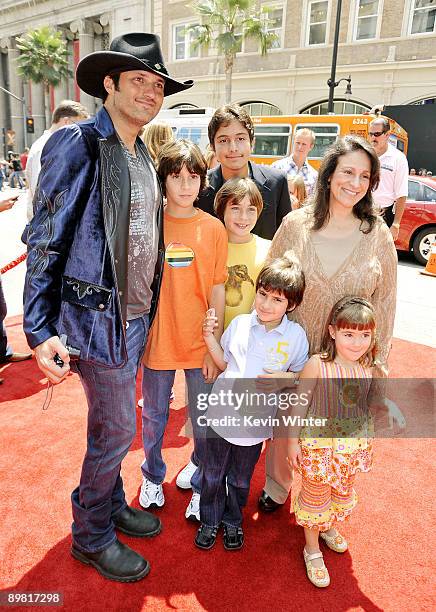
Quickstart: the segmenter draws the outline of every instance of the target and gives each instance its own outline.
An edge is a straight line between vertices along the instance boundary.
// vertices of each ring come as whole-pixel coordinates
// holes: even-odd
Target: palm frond
[[[201,24],[187,28],[195,33],[192,43],[194,48],[203,46],[207,48],[214,39],[219,53],[224,55],[224,63],[226,75],[231,79],[231,74],[236,55],[240,51],[242,39],[250,38],[258,41],[261,53],[264,56],[278,39],[277,34],[267,31],[267,27],[272,21],[267,18],[268,9],[262,8],[258,11],[253,0],[195,0],[189,5],[200,19]]]
[[[56,85],[65,77],[72,75],[68,65],[68,53],[66,44],[62,37],[61,33],[47,26],[29,31],[24,35],[16,39],[17,47],[20,52],[17,61],[18,73],[26,79],[38,83],[44,82],[47,85]]]

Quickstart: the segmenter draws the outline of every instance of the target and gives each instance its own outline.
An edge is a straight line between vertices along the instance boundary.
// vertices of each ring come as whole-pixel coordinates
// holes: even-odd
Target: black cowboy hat
[[[79,62],[76,72],[76,79],[80,88],[91,96],[103,98],[105,91],[103,84],[104,76],[132,70],[145,70],[161,76],[165,80],[164,95],[168,96],[190,88],[193,84],[192,80],[181,82],[170,77],[165,66],[160,46],[160,40],[157,35],[149,33],[128,33],[115,38],[111,43],[109,51],[102,51],[94,52],[86,56]]]

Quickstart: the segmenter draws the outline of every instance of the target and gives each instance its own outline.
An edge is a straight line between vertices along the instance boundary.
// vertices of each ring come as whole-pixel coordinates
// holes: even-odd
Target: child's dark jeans
[[[242,523],[242,510],[247,502],[251,478],[262,449],[262,442],[251,446],[242,446],[234,445],[219,436],[212,429],[208,428],[204,454],[204,459],[201,463],[201,479],[200,516],[201,522],[209,526],[217,527],[222,523],[230,526],[239,527]],[[226,491],[226,479],[227,481],[227,494]]]

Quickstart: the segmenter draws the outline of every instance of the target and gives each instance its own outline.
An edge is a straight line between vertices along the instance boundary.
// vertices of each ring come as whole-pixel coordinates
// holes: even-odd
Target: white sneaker
[[[186,489],[191,489],[191,478],[196,471],[197,467],[191,460],[179,473],[176,479],[176,484],[179,488]]]
[[[200,522],[200,493],[193,492],[190,502],[185,512],[186,519],[190,520],[195,522],[196,521]]]
[[[165,501],[162,484],[157,485],[152,482],[145,477],[143,477],[143,481],[140,492],[139,501],[140,505],[144,508],[162,507]]]

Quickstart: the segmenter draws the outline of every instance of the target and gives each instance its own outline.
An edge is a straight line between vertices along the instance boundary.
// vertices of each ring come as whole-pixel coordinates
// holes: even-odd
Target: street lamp
[[[328,113],[333,113],[334,93],[334,89],[343,81],[347,81],[347,84],[345,92],[345,96],[348,101],[352,95],[351,84],[351,74],[346,78],[342,78],[337,81],[333,81],[332,78],[328,79],[327,83],[330,89],[329,94],[329,98]]]
[[[23,132],[24,146],[26,149],[27,145],[27,140],[26,119],[27,119],[26,114],[27,116],[26,109],[26,102],[25,97],[21,98],[0,85],[0,90],[4,91],[7,94],[17,100],[22,104],[23,108]]]
[[[340,25],[342,4],[342,0],[337,0],[337,7],[335,29],[331,70],[331,75],[327,82],[329,89],[328,109],[327,110],[328,114],[333,114],[334,108],[334,91],[341,81],[346,81],[348,82],[345,93],[348,100],[351,95],[351,74],[347,78],[343,78],[336,81],[336,68],[338,49],[338,45]]]

